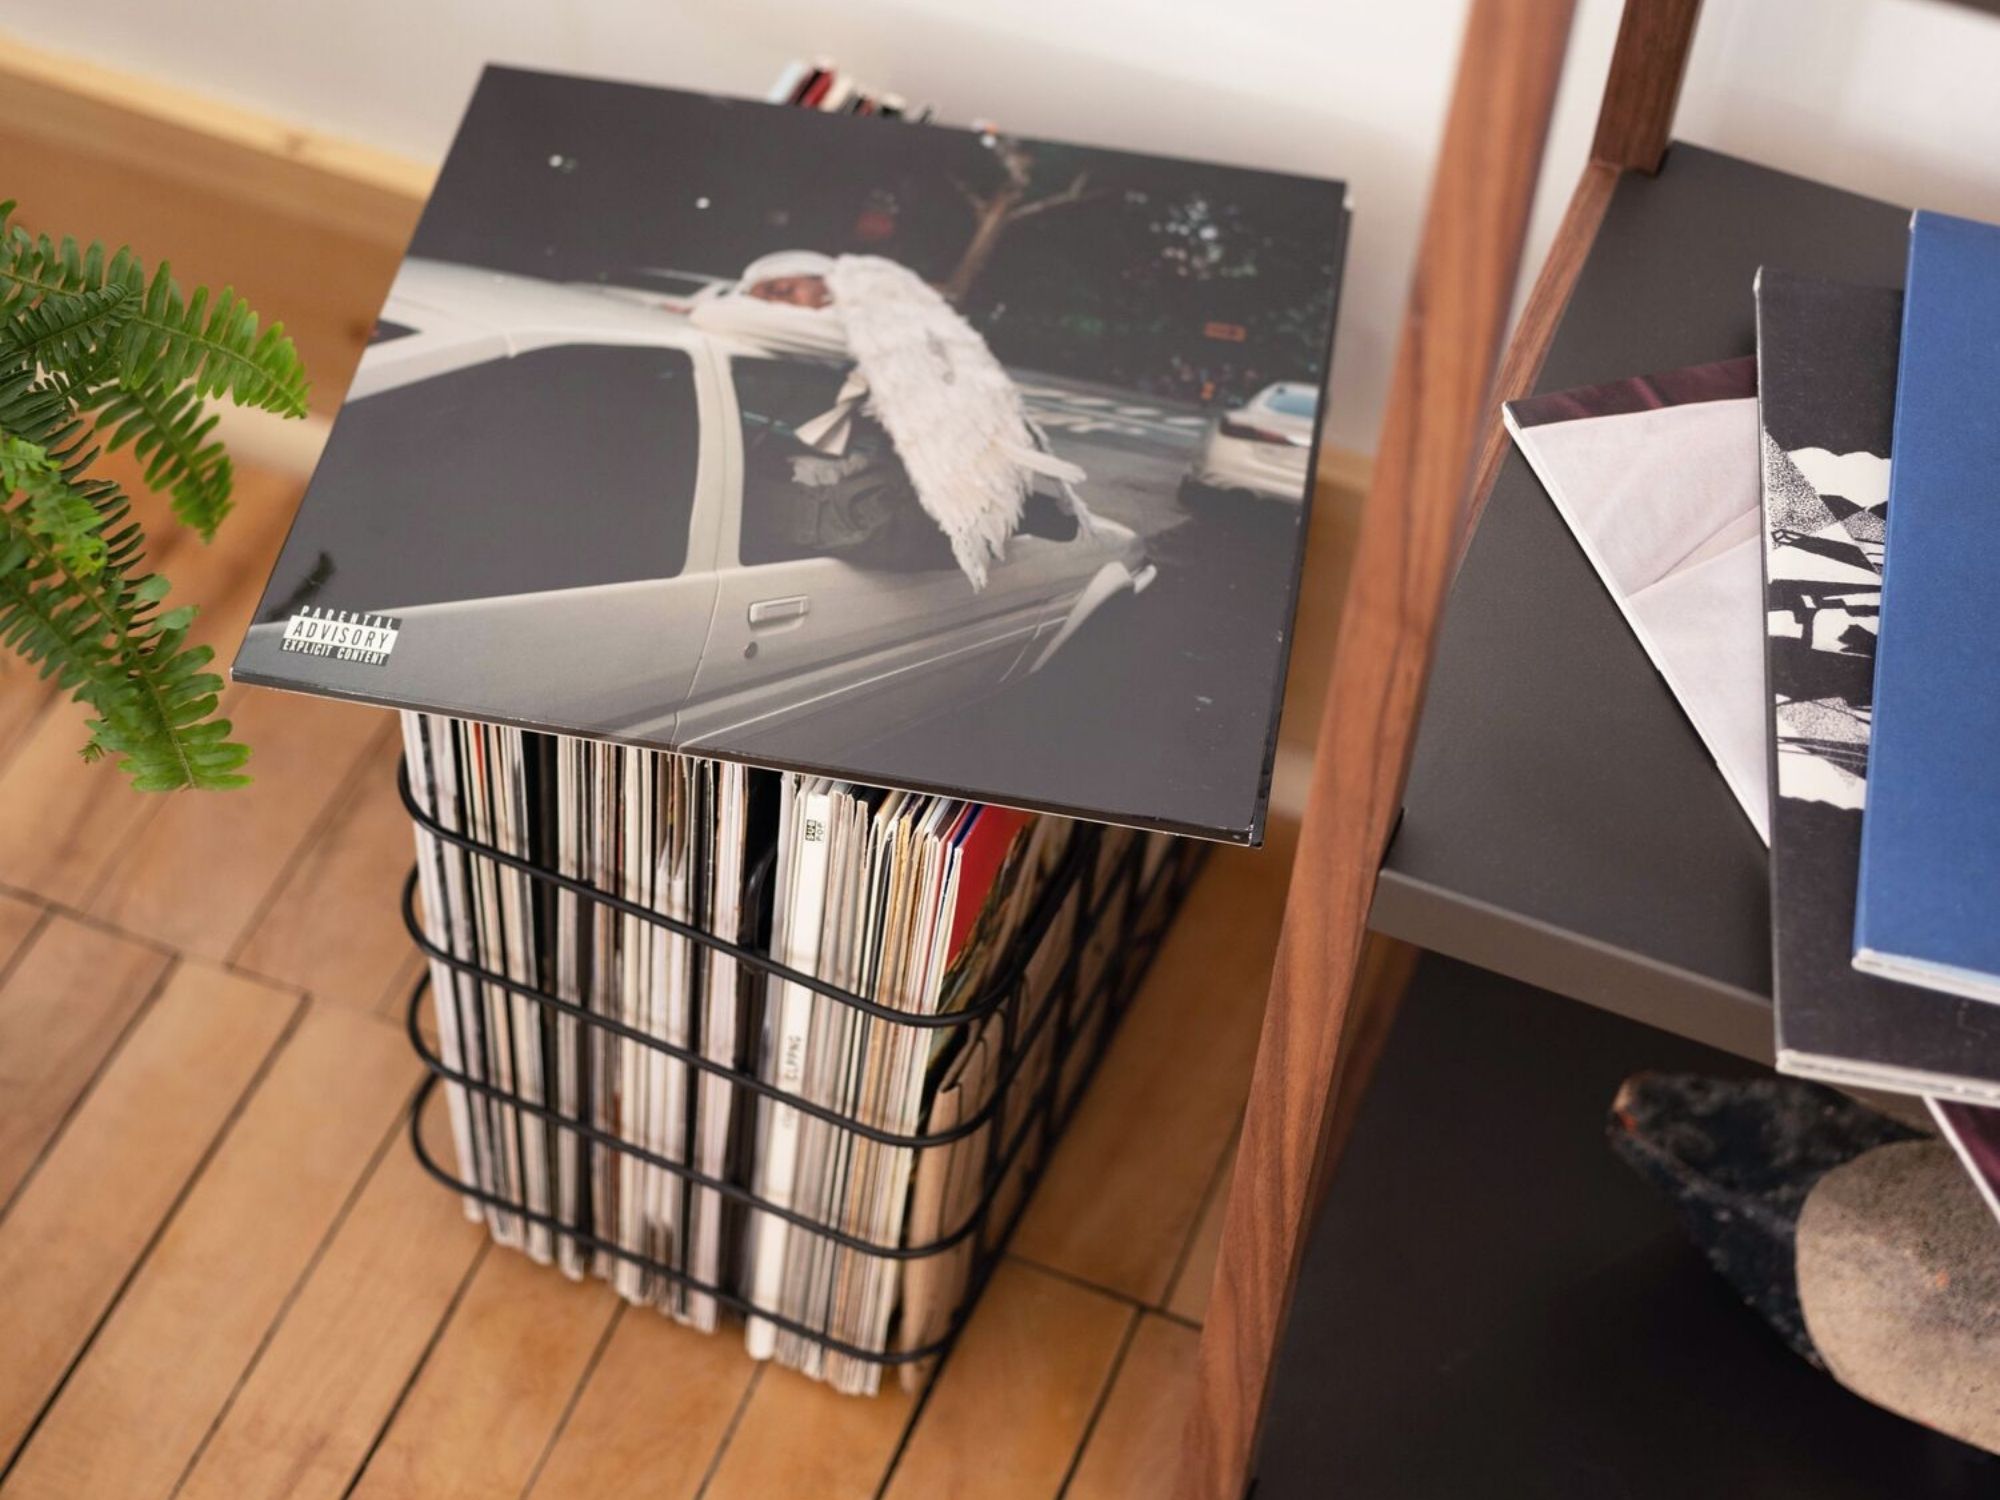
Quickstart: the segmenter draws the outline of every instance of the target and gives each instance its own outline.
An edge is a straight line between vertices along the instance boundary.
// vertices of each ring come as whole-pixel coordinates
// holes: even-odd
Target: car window
[[[1315,415],[1317,407],[1317,395],[1310,391],[1276,389],[1267,396],[1265,404],[1278,413],[1289,416],[1308,417]]]
[[[340,413],[297,531],[287,544],[282,570],[268,598],[314,584],[357,607],[391,607],[669,577],[686,564],[697,473],[699,427],[692,363],[685,352],[654,346],[554,346],[467,366],[352,401]]]
[[[850,370],[846,367],[802,360],[739,358],[731,362],[740,415],[744,454],[739,559],[746,567],[821,555],[880,570],[921,571],[955,567],[947,539],[924,510],[886,431],[863,411],[854,411],[846,422],[844,441],[813,446],[800,436],[801,429],[833,411]]]
[[[808,360],[738,358],[731,362],[746,451],[796,440],[797,429],[832,408],[853,366]]]
[[[1074,513],[1046,489],[1038,486],[1026,497],[1016,533],[1059,542],[1075,541],[1082,531]]]

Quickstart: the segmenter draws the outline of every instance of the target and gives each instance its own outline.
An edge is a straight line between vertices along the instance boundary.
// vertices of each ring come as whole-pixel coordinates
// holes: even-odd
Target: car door
[[[993,570],[993,582],[1008,589],[1021,603],[1023,617],[1032,608],[1033,622],[1021,654],[1010,663],[1005,675],[1008,679],[1027,673],[1041,656],[1044,643],[1061,630],[1073,606],[1097,572],[1115,554],[1080,524],[1059,522],[1054,534],[1017,533],[1009,542],[1005,561]],[[1045,493],[1038,502],[1046,519],[1058,504]]]
[[[681,724],[683,743],[786,759],[821,759],[990,692],[1017,661],[1047,607],[1034,571],[996,567],[986,589],[975,590],[941,544],[887,561],[866,558],[867,548],[818,556],[794,534],[773,534],[770,516],[812,505],[811,487],[797,478],[827,466],[895,463],[884,438],[854,437],[843,455],[819,455],[798,441],[797,430],[833,406],[847,373],[836,366],[805,361],[733,358],[729,387],[737,405],[736,526],[725,523],[710,641]],[[730,536],[737,540],[735,567],[726,556]]]

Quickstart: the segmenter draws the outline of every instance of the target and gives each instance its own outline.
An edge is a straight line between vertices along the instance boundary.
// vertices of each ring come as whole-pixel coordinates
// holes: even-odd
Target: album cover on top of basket
[[[234,666],[237,678],[266,685],[1240,842],[1261,837],[1348,224],[1345,187],[1333,181],[953,129],[493,67],[483,76],[337,418],[329,443]]]

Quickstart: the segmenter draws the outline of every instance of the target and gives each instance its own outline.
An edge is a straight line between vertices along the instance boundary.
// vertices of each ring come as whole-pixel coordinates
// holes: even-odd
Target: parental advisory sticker
[[[284,651],[374,665],[385,664],[395,645],[401,623],[394,617],[306,606],[292,614],[287,621],[281,644]]]

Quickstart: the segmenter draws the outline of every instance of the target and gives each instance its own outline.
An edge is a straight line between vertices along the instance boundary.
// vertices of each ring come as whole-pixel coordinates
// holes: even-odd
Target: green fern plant
[[[146,537],[119,485],[90,471],[101,453],[129,446],[143,464],[146,485],[169,498],[174,516],[208,541],[230,510],[233,474],[208,405],[215,397],[297,418],[307,412],[307,382],[297,352],[279,324],[267,326],[230,290],[183,295],[164,262],[149,275],[133,252],[33,235],[11,222],[13,202],[0,203],[0,643],[20,654],[91,710],[85,758],[113,757],[139,790],[221,789],[244,784],[248,748],[230,740],[230,721],[216,716],[223,680],[208,669],[213,650],[185,644],[196,606],[163,607],[171,586],[145,565]]]

